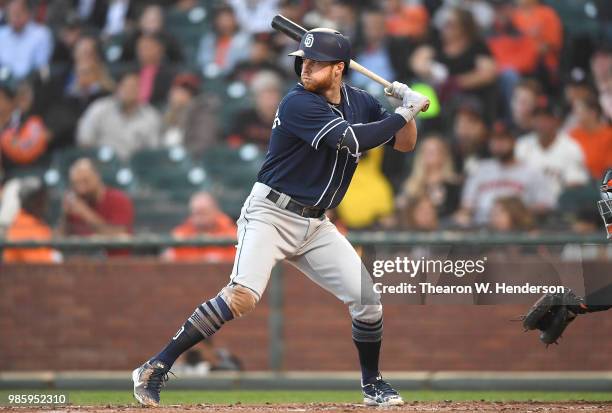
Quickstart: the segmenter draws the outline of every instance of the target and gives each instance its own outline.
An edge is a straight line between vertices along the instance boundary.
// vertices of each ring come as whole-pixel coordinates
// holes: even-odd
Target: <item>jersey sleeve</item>
[[[275,127],[280,127],[291,135],[295,136],[307,142],[317,150],[324,137],[326,142],[338,142],[350,125],[341,117],[336,114],[323,102],[314,95],[299,94],[288,96],[282,103],[279,108],[278,119],[275,123]]]
[[[392,115],[387,109],[383,107],[377,99],[368,94],[370,102],[370,115],[369,122],[374,122],[382,120],[387,118]],[[395,137],[396,136],[392,135],[389,140],[384,143],[383,145],[394,146],[395,142]]]

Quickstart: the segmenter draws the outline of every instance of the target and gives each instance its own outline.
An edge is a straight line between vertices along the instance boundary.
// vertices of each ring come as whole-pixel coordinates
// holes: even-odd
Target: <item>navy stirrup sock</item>
[[[193,346],[202,340],[211,336],[219,330],[224,323],[233,319],[233,314],[223,299],[219,296],[205,302],[196,308],[194,312],[165,347],[155,356],[150,360],[159,360],[165,363],[170,368],[179,356]]]
[[[383,323],[382,318],[375,323],[368,323],[356,320],[353,320],[352,327],[352,332],[353,340],[358,351],[360,364],[362,372],[362,382],[364,385],[372,382],[380,375],[379,368],[379,359],[382,340]]]
[[[193,326],[189,320],[184,323],[184,324],[164,348],[155,356],[150,360],[159,360],[163,362],[170,368],[179,356],[190,348],[204,339],[204,336]]]

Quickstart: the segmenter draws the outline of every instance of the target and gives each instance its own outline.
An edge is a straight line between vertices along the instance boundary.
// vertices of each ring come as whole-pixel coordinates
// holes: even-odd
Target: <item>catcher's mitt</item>
[[[575,319],[577,315],[587,312],[587,307],[585,306],[582,298],[578,297],[569,289],[565,289],[564,293],[546,294],[539,298],[523,318],[523,325],[525,331],[537,329],[541,331],[540,339],[544,344],[549,345],[557,342],[568,325]]]

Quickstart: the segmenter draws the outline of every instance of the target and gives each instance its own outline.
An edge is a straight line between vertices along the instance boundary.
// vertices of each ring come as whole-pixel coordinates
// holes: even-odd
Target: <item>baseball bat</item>
[[[298,42],[300,42],[303,36],[307,31],[306,29],[282,15],[276,15],[273,19],[271,25],[274,29],[284,34]],[[392,83],[373,72],[351,59],[349,64],[349,68],[362,74],[380,84],[385,88],[392,88]]]

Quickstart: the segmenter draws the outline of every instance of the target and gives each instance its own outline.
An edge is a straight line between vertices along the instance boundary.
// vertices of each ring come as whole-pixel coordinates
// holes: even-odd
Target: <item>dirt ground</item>
[[[517,402],[508,403],[496,402],[414,402],[401,407],[387,408],[368,408],[358,404],[323,403],[301,404],[295,404],[243,405],[239,404],[229,405],[209,405],[203,404],[193,405],[167,406],[151,409],[151,413],[177,413],[185,411],[192,413],[204,412],[209,413],[228,413],[317,412],[324,412],[371,413],[381,410],[402,413],[441,412],[476,412],[480,413],[519,412],[557,413],[612,412],[612,403],[577,402],[561,403]],[[39,412],[112,413],[118,412],[125,413],[143,413],[145,408],[128,405],[124,406],[86,406],[42,407],[37,408],[25,407],[18,407],[0,408],[0,412],[11,412],[16,413]]]

